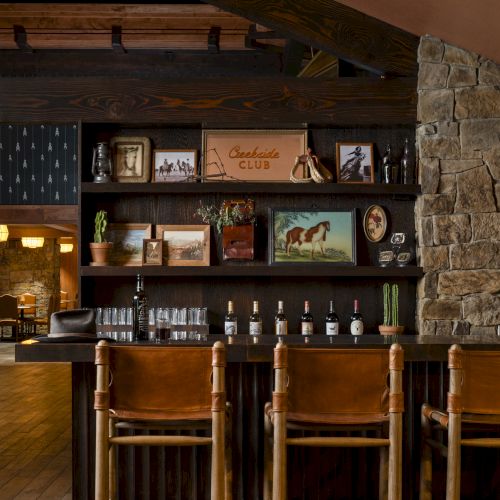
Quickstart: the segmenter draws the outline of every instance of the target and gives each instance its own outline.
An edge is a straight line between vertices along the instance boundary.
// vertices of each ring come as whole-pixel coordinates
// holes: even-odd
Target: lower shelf
[[[263,265],[236,265],[210,266],[182,266],[177,267],[161,266],[105,266],[101,267],[89,266],[80,267],[81,276],[95,277],[120,276],[132,276],[139,274],[146,276],[189,276],[210,277],[219,276],[223,277],[240,276],[264,277],[283,276],[332,277],[399,277],[418,278],[424,275],[421,267],[413,266],[398,267],[394,266],[388,267],[366,266],[343,267],[324,265],[279,265],[275,266]]]

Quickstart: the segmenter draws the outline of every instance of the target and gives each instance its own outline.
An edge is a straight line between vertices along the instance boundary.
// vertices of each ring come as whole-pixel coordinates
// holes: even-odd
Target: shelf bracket
[[[26,31],[24,27],[20,25],[13,25],[14,35],[14,40],[18,47],[20,49],[24,52],[33,53],[33,48],[28,44]]]
[[[123,54],[127,52],[122,43],[122,30],[121,26],[115,26],[112,26],[112,48],[115,52]]]

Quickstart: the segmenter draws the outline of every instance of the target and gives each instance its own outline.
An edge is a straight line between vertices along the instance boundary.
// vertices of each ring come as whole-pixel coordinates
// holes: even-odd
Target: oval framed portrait
[[[366,211],[363,218],[363,228],[367,239],[371,242],[377,243],[382,240],[387,230],[387,216],[385,211],[380,205],[370,205]]]

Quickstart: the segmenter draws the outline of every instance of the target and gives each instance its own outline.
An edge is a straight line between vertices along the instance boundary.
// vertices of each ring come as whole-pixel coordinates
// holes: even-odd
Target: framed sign
[[[146,137],[127,137],[112,137],[109,143],[113,153],[113,164],[114,180],[118,182],[147,182],[150,180],[151,168],[151,146],[150,139]]]
[[[156,236],[163,241],[163,264],[170,266],[210,266],[210,225],[156,225]]]
[[[111,265],[124,266],[141,266],[143,262],[143,240],[151,238],[151,234],[152,228],[151,224],[129,223],[110,223],[107,228],[106,235],[106,240],[113,243],[109,259]]]
[[[270,264],[281,264],[328,263],[336,265],[356,265],[355,226],[355,210],[350,210],[270,209],[269,236],[269,256]]]
[[[290,182],[290,173],[296,161],[297,156],[305,154],[307,145],[307,130],[204,130],[203,135],[203,163],[202,180],[209,181],[237,180],[255,182]]]
[[[153,156],[153,172],[152,181],[156,183],[185,181],[194,178],[197,174],[197,150],[171,150],[155,149]]]
[[[336,143],[336,157],[337,183],[374,183],[374,164],[373,143]]]

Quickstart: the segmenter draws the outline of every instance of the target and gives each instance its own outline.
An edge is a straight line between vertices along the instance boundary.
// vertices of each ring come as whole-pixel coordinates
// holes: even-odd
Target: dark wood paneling
[[[402,75],[417,75],[416,53],[418,45],[418,37],[373,18],[367,16],[351,8],[331,0],[311,0],[307,2],[298,2],[294,0],[207,0],[211,4],[220,7],[227,11],[240,15],[279,32],[286,36],[333,54],[341,58],[377,73],[390,73]]]
[[[90,78],[39,78],[35,79],[3,78],[0,96],[0,121],[82,120],[101,123],[105,122],[183,124],[201,123],[205,126],[218,127],[227,126],[233,128],[253,125],[262,128],[288,124],[288,128],[303,123],[350,126],[416,124],[416,83],[414,78],[386,80],[379,79],[345,78],[336,80],[300,79],[289,78],[277,79],[258,78],[206,79],[183,81],[162,81],[147,79]]]

